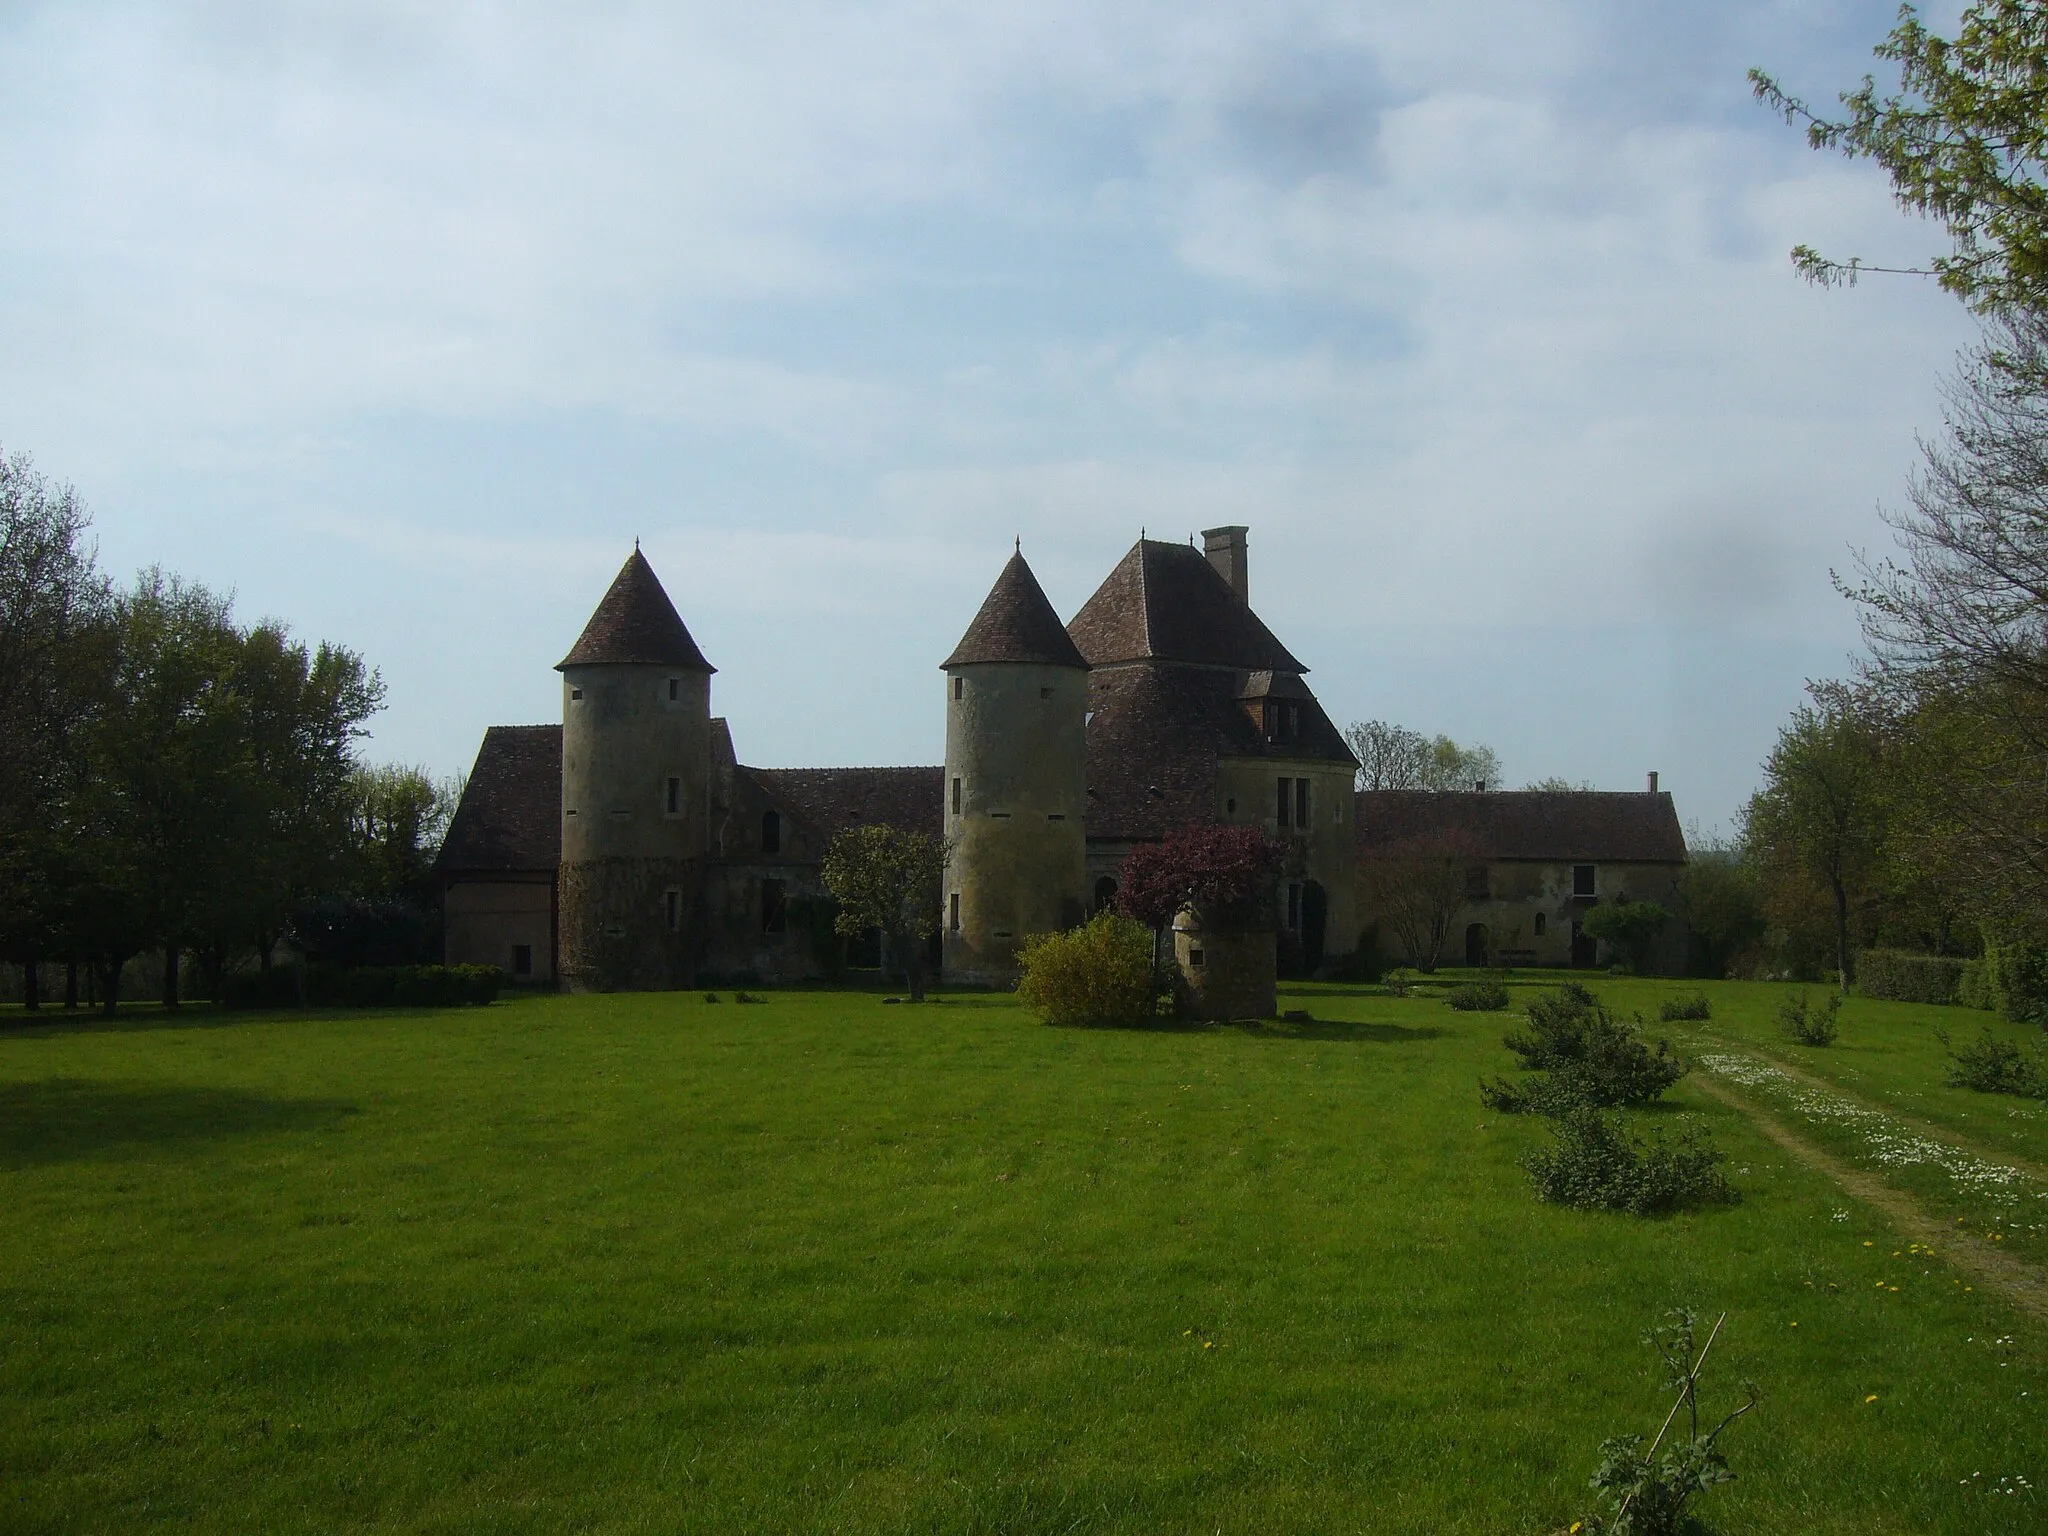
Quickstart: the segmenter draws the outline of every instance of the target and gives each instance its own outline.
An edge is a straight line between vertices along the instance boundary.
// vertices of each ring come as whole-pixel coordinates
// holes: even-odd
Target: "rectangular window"
[[[777,879],[764,879],[761,883],[761,920],[762,932],[766,934],[781,934],[787,931],[787,907],[784,881]]]
[[[668,698],[671,702],[679,700],[679,678],[669,678],[667,682]]]
[[[570,691],[570,697],[572,701],[580,701],[583,697],[583,690],[579,687],[572,687]]]
[[[1205,966],[1205,953],[1202,948],[1191,947],[1189,951],[1189,963],[1191,968],[1199,968]]]
[[[1049,813],[1047,818],[1049,822],[1063,822],[1066,818],[1064,813]]]
[[[1295,824],[1297,829],[1306,831],[1311,827],[1310,808],[1310,780],[1302,778],[1295,781]]]
[[[670,932],[679,931],[681,912],[681,893],[679,889],[672,888],[665,891],[663,896],[665,925]]]
[[[1465,893],[1467,899],[1489,899],[1490,893],[1489,868],[1483,865],[1468,867],[1466,872]]]
[[[955,700],[963,699],[964,689],[964,679],[956,676],[953,680],[953,686],[952,695]]]
[[[1592,864],[1578,864],[1573,866],[1573,883],[1572,894],[1576,897],[1593,897],[1596,893],[1596,866]]]
[[[666,809],[668,814],[673,815],[678,814],[680,809],[680,792],[681,782],[679,777],[671,776],[666,780]]]
[[[1534,915],[1533,924],[1534,936],[1540,938],[1546,936],[1546,914],[1540,912]]]
[[[512,945],[512,971],[515,976],[530,976],[532,972],[532,946],[525,944]]]
[[[956,776],[951,782],[951,813],[957,816],[962,813],[962,780]]]
[[[1292,780],[1288,778],[1282,778],[1278,781],[1277,812],[1277,826],[1283,830],[1289,827],[1293,799]]]
[[[958,933],[961,928],[961,900],[959,892],[955,892],[950,895],[949,908],[949,924],[951,931]]]

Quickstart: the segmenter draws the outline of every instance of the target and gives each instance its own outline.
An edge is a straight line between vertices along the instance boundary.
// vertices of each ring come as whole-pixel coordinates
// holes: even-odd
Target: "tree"
[[[1897,23],[1873,53],[1899,69],[1900,90],[1881,94],[1871,76],[1839,98],[1846,111],[1842,118],[1822,118],[1760,69],[1749,72],[1755,95],[1791,122],[1804,122],[1811,145],[1877,161],[1889,175],[1900,206],[1942,223],[1952,247],[1925,270],[1978,311],[2048,310],[2048,112],[2042,109],[2048,82],[2048,5],[2041,0],[1978,0],[1964,9],[1953,41],[1929,31],[1912,5],[1901,6]],[[1858,258],[1837,262],[1802,244],[1791,255],[1808,278],[1824,284],[1851,283],[1868,269]]]
[[[1596,939],[1606,941],[1620,953],[1624,965],[1636,973],[1645,972],[1655,939],[1668,922],[1670,913],[1656,902],[1618,902],[1594,907],[1586,913],[1582,923],[1584,933]]]
[[[822,865],[823,880],[839,905],[834,928],[848,938],[875,927],[884,934],[891,958],[903,966],[912,1001],[924,1001],[926,981],[926,944],[938,929],[944,870],[949,851],[945,843],[932,835],[877,824],[844,829],[833,837]]]
[[[1835,966],[1842,991],[1846,992],[1854,975],[1849,921],[1852,905],[1867,899],[1878,887],[1884,854],[1886,814],[1879,731],[1860,707],[1866,702],[1841,685],[1809,685],[1812,704],[1800,708],[1781,732],[1764,769],[1766,784],[1752,797],[1747,813],[1749,835],[1766,863],[1812,880],[1826,892],[1834,916]]]
[[[1182,911],[1192,911],[1204,927],[1220,931],[1260,931],[1275,922],[1275,882],[1286,847],[1255,827],[1198,824],[1180,828],[1158,843],[1137,845],[1125,861],[1118,899],[1122,913],[1153,930],[1156,974],[1166,934]]]
[[[0,951],[23,964],[23,1002],[38,1007],[38,964],[59,945],[74,840],[67,833],[65,814],[81,728],[94,710],[106,675],[108,588],[85,541],[90,518],[72,487],[51,485],[24,454],[0,455]]]
[[[1686,882],[1687,931],[1690,947],[1689,968],[1695,975],[1727,977],[1734,962],[1763,938],[1767,928],[1755,867],[1744,857],[1741,845],[1693,838],[1689,849]]]
[[[1501,769],[1498,756],[1486,745],[1461,746],[1447,736],[1425,737],[1420,733],[1380,720],[1352,723],[1345,737],[1360,763],[1356,787],[1362,790],[1470,790],[1501,782]]]
[[[1426,973],[1435,972],[1454,921],[1466,902],[1471,869],[1484,861],[1484,851],[1469,834],[1452,829],[1403,839],[1359,862],[1361,893],[1367,906],[1402,944],[1406,962]]]

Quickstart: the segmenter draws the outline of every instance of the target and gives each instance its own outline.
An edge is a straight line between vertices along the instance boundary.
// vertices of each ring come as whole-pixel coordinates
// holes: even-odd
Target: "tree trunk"
[[[181,954],[180,947],[174,943],[166,943],[164,951],[164,966],[162,984],[162,1002],[165,1009],[174,1010],[180,1006],[179,987],[179,966]]]
[[[22,1002],[25,1011],[37,1011],[41,1002],[39,982],[39,954],[31,948],[26,954],[23,966]]]
[[[1836,911],[1838,978],[1840,991],[1846,997],[1852,980],[1848,922],[1848,905],[1845,888],[1839,877],[1833,877],[1830,882]]]
[[[77,1010],[79,1004],[79,967],[76,959],[67,959],[66,965],[64,999],[63,1006],[67,1011]]]
[[[124,955],[111,956],[98,968],[102,991],[99,1005],[102,1013],[112,1017],[117,1011],[120,979],[128,956]]]

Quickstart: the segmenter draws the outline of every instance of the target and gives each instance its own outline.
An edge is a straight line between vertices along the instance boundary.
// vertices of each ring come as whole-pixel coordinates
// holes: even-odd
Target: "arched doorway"
[[[1483,967],[1487,964],[1488,932],[1484,923],[1473,923],[1467,927],[1465,939],[1465,964],[1469,967]]]

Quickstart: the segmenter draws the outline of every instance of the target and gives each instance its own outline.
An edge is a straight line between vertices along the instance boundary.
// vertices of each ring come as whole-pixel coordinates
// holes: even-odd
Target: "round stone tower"
[[[1008,562],[956,650],[944,664],[947,714],[944,823],[951,850],[945,882],[944,963],[948,977],[1005,985],[1017,975],[1016,953],[1026,936],[1075,926],[1085,918],[1085,865],[1087,665],[1019,552]]]
[[[558,878],[560,977],[574,991],[657,990],[690,985],[699,934],[697,911],[707,850],[711,759],[710,664],[706,661],[637,545],[566,658],[558,665],[563,687],[562,852]]]

